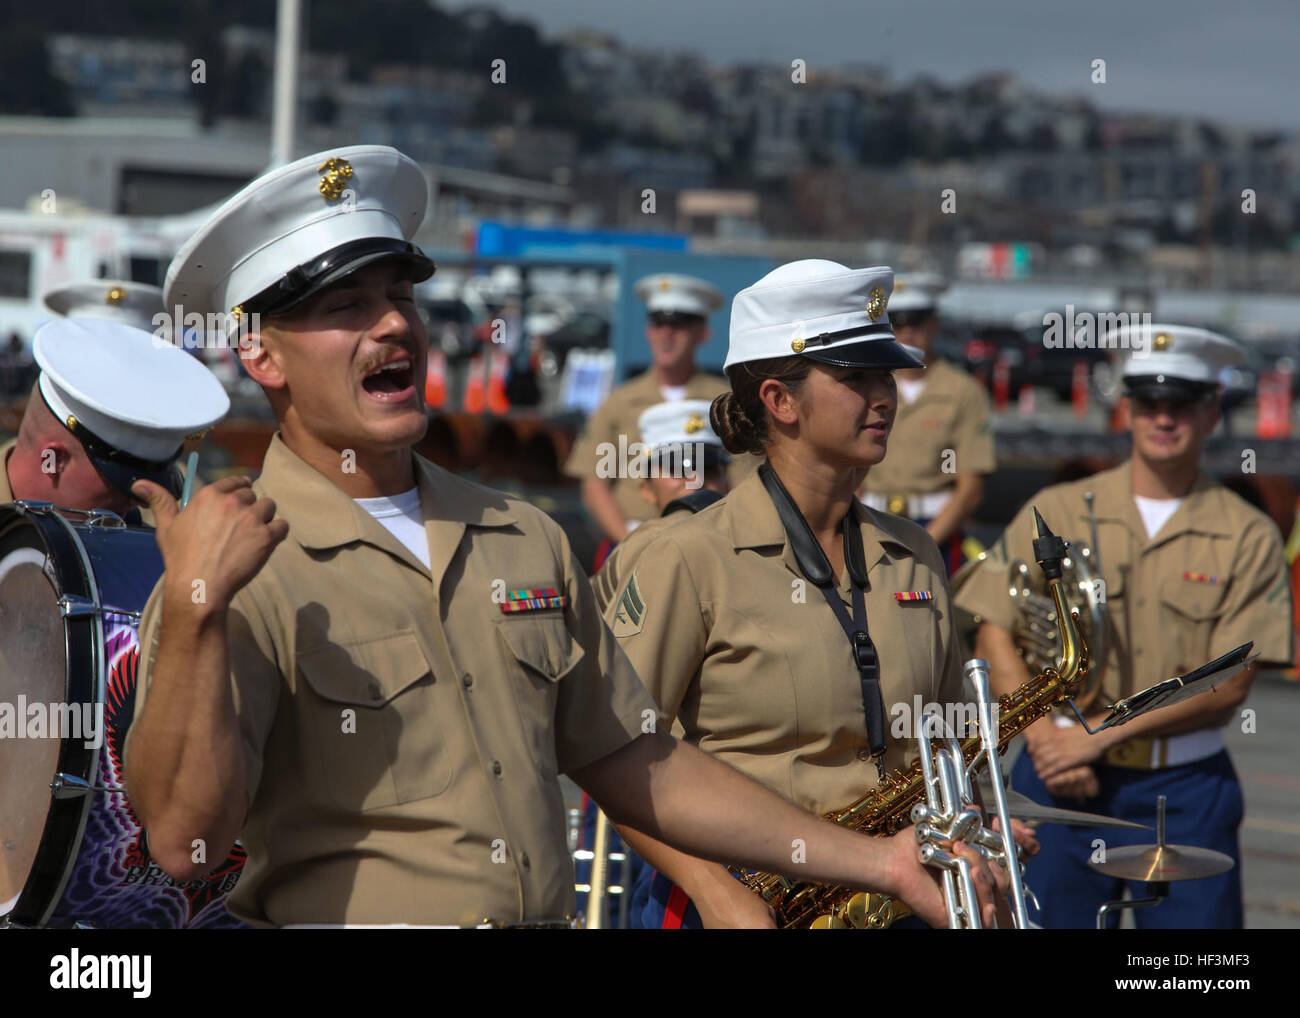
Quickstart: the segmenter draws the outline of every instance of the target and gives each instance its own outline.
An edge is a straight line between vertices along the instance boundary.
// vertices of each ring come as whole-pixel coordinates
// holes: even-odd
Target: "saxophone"
[[[1034,509],[1038,537],[1034,542],[1034,555],[1046,577],[1061,638],[1062,657],[1058,668],[1048,667],[998,701],[998,753],[1002,753],[1013,738],[1083,688],[1088,673],[1088,652],[1065,594],[1062,563],[1067,553],[1068,543],[1053,535]],[[910,912],[905,904],[887,895],[860,892],[847,887],[795,881],[773,873],[751,873],[732,867],[731,872],[773,910],[778,928],[884,928]],[[898,770],[849,806],[825,815],[827,819],[872,836],[891,836],[911,822],[912,808],[926,799],[926,782],[921,759],[907,770]],[[961,742],[962,758],[987,766],[978,732]]]

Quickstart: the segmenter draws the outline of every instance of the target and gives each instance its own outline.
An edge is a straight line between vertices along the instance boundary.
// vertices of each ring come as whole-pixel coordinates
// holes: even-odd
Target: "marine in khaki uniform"
[[[923,703],[955,702],[962,692],[960,661],[942,560],[933,541],[912,522],[866,508],[854,497],[859,471],[884,457],[896,399],[890,370],[920,363],[894,339],[884,312],[893,274],[886,268],[851,270],[829,261],[807,260],[783,266],[739,293],[733,303],[728,367],[734,390],[713,407],[713,424],[730,451],[765,452],[768,462],[720,502],[662,531],[638,559],[636,570],[605,616],[668,721],[681,722],[686,739],[806,809],[820,813],[845,806],[878,783],[882,768],[901,767],[915,758],[915,728],[905,722],[917,695]],[[640,922],[652,928],[771,924],[765,905],[717,865],[689,858],[630,831],[628,843],[656,867]],[[806,560],[796,553],[791,527],[801,534]],[[856,664],[849,629],[866,650]],[[817,586],[816,570],[825,570],[825,585]]]
[[[1007,562],[1030,557],[1033,505],[1056,534],[1090,542],[1090,520],[1084,493],[1093,494],[1110,643],[1100,692],[1092,711],[1177,674],[1183,674],[1251,640],[1260,662],[1215,690],[1091,736],[1064,716],[1040,721],[1026,731],[1026,750],[1013,769],[1014,786],[1037,800],[1155,825],[1156,795],[1168,795],[1168,842],[1215,849],[1237,859],[1238,866],[1223,876],[1171,885],[1171,897],[1156,908],[1134,912],[1138,926],[1158,928],[1238,927],[1243,923],[1237,829],[1242,815],[1241,790],[1224,745],[1222,727],[1241,721],[1240,710],[1258,668],[1291,661],[1290,597],[1280,536],[1271,520],[1204,474],[1198,466],[1201,446],[1217,421],[1218,372],[1241,359],[1233,343],[1202,329],[1155,325],[1117,337],[1135,352],[1122,372],[1131,412],[1133,458],[1094,477],[1046,489],[1030,499],[958,596],[958,604],[981,619],[977,652],[991,662],[994,690],[1006,693],[1030,677],[1011,641],[1016,619],[1007,591]],[[1097,907],[1122,895],[1123,882],[1094,872],[1086,865],[1100,837],[1108,847],[1151,842],[1151,833],[1052,826],[1042,834],[1043,854],[1029,865],[1027,879],[1041,901],[1043,926],[1095,928]]]
[[[708,421],[710,400],[684,400],[680,402],[658,404],[642,413],[637,424],[645,452],[653,465],[652,474],[640,482],[641,495],[661,514],[642,524],[613,549],[591,581],[598,604],[603,611],[619,592],[642,552],[660,530],[697,512],[726,494],[730,487],[727,477],[727,467],[731,459]]]
[[[890,300],[889,315],[899,341],[923,351],[926,370],[904,369],[896,374],[900,403],[890,444],[897,452],[869,470],[860,492],[865,502],[875,509],[907,516],[926,528],[943,552],[951,572],[960,564],[962,528],[982,499],[983,477],[997,469],[989,399],[980,384],[959,368],[932,354],[932,343],[938,331],[937,301],[944,284],[936,277],[922,275],[899,278]]]
[[[588,421],[565,466],[565,473],[582,481],[582,501],[607,537],[616,542],[657,513],[640,493],[640,478],[608,468],[619,466],[618,451],[636,443],[639,417],[645,410],[661,402],[688,399],[711,400],[728,389],[726,379],[696,370],[695,353],[709,338],[708,315],[722,306],[723,294],[706,281],[680,274],[657,274],[638,281],[635,292],[646,304],[648,315],[646,333],[652,356],[650,369],[613,390]]]
[[[152,523],[152,518],[131,491],[133,482],[143,478],[163,485],[179,496],[183,478],[176,463],[187,437],[211,427],[229,411],[229,400],[219,382],[205,367],[179,349],[156,341],[151,334],[113,318],[80,317],[51,320],[39,328],[33,338],[33,352],[41,372],[26,405],[17,436],[0,450],[0,503],[17,499],[48,502],[71,509],[103,509],[116,513],[130,523]]]
[[[182,512],[162,487],[138,483],[158,515],[158,539],[166,569],[144,613],[137,713],[125,749],[126,783],[155,860],[177,880],[204,872],[196,844],[217,859],[242,831],[249,858],[231,910],[257,925],[448,925],[563,922],[575,906],[558,773],[567,772],[615,819],[708,859],[740,856],[750,865],[789,870],[789,841],[808,838],[808,876],[863,887],[883,881],[927,916],[945,914],[937,884],[909,852],[825,823],[654,726],[654,705],[603,622],[560,528],[535,508],[449,475],[411,452],[428,424],[420,389],[429,345],[413,299],[413,284],[433,272],[433,264],[410,242],[428,206],[427,183],[417,164],[389,147],[355,145],[272,170],[229,200],[179,252],[168,271],[167,302],[201,314],[234,309],[258,342],[240,346],[249,374],[262,385],[280,424],[258,483],[228,477],[200,490]]]

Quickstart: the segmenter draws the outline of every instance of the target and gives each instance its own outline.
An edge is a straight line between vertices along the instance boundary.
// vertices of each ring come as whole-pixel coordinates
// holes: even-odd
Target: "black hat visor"
[[[895,340],[889,324],[886,322],[860,330],[847,330],[841,333],[829,333],[807,340],[802,355],[817,362],[843,367],[885,370],[907,368],[922,368],[926,365],[908,352],[906,348]],[[841,342],[856,336],[857,342]],[[827,349],[826,343],[838,343]]]
[[[436,264],[416,246],[408,242],[390,238],[377,237],[350,241],[290,270],[276,283],[241,304],[241,311],[269,316],[287,313],[326,288],[364,267],[381,260],[394,259],[407,264],[409,281],[416,283],[425,281],[436,272]]]
[[[1124,388],[1127,396],[1148,401],[1159,401],[1164,400],[1188,403],[1195,402],[1205,399],[1217,390],[1217,384],[1190,380],[1164,375],[1148,375],[1144,376],[1129,376],[1124,379]]]

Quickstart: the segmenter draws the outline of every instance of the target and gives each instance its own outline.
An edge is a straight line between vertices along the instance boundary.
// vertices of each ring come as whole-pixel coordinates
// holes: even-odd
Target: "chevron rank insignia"
[[[555,588],[542,588],[536,589],[527,588],[506,591],[506,601],[500,604],[501,611],[506,614],[567,607],[568,603],[568,596],[560,595]]]
[[[1183,579],[1199,583],[1218,584],[1220,581],[1220,577],[1201,573],[1187,571],[1183,573]]]
[[[616,607],[612,630],[615,636],[620,638],[635,635],[642,630],[646,609],[639,588],[635,572],[625,587]]]
[[[931,591],[910,591],[896,592],[895,597],[897,602],[926,601],[933,600],[933,595]]]

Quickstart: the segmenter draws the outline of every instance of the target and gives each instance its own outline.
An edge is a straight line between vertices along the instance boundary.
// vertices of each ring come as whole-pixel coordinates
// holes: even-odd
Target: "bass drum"
[[[152,530],[124,526],[116,515],[92,510],[76,523],[43,504],[22,502],[0,507],[0,927],[185,928],[244,926],[227,913],[224,902],[242,870],[246,853],[237,843],[204,879],[183,883],[171,880],[149,856],[145,836],[124,792],[122,760],[126,734],[133,718],[139,653],[137,630],[141,611],[163,568]]]

